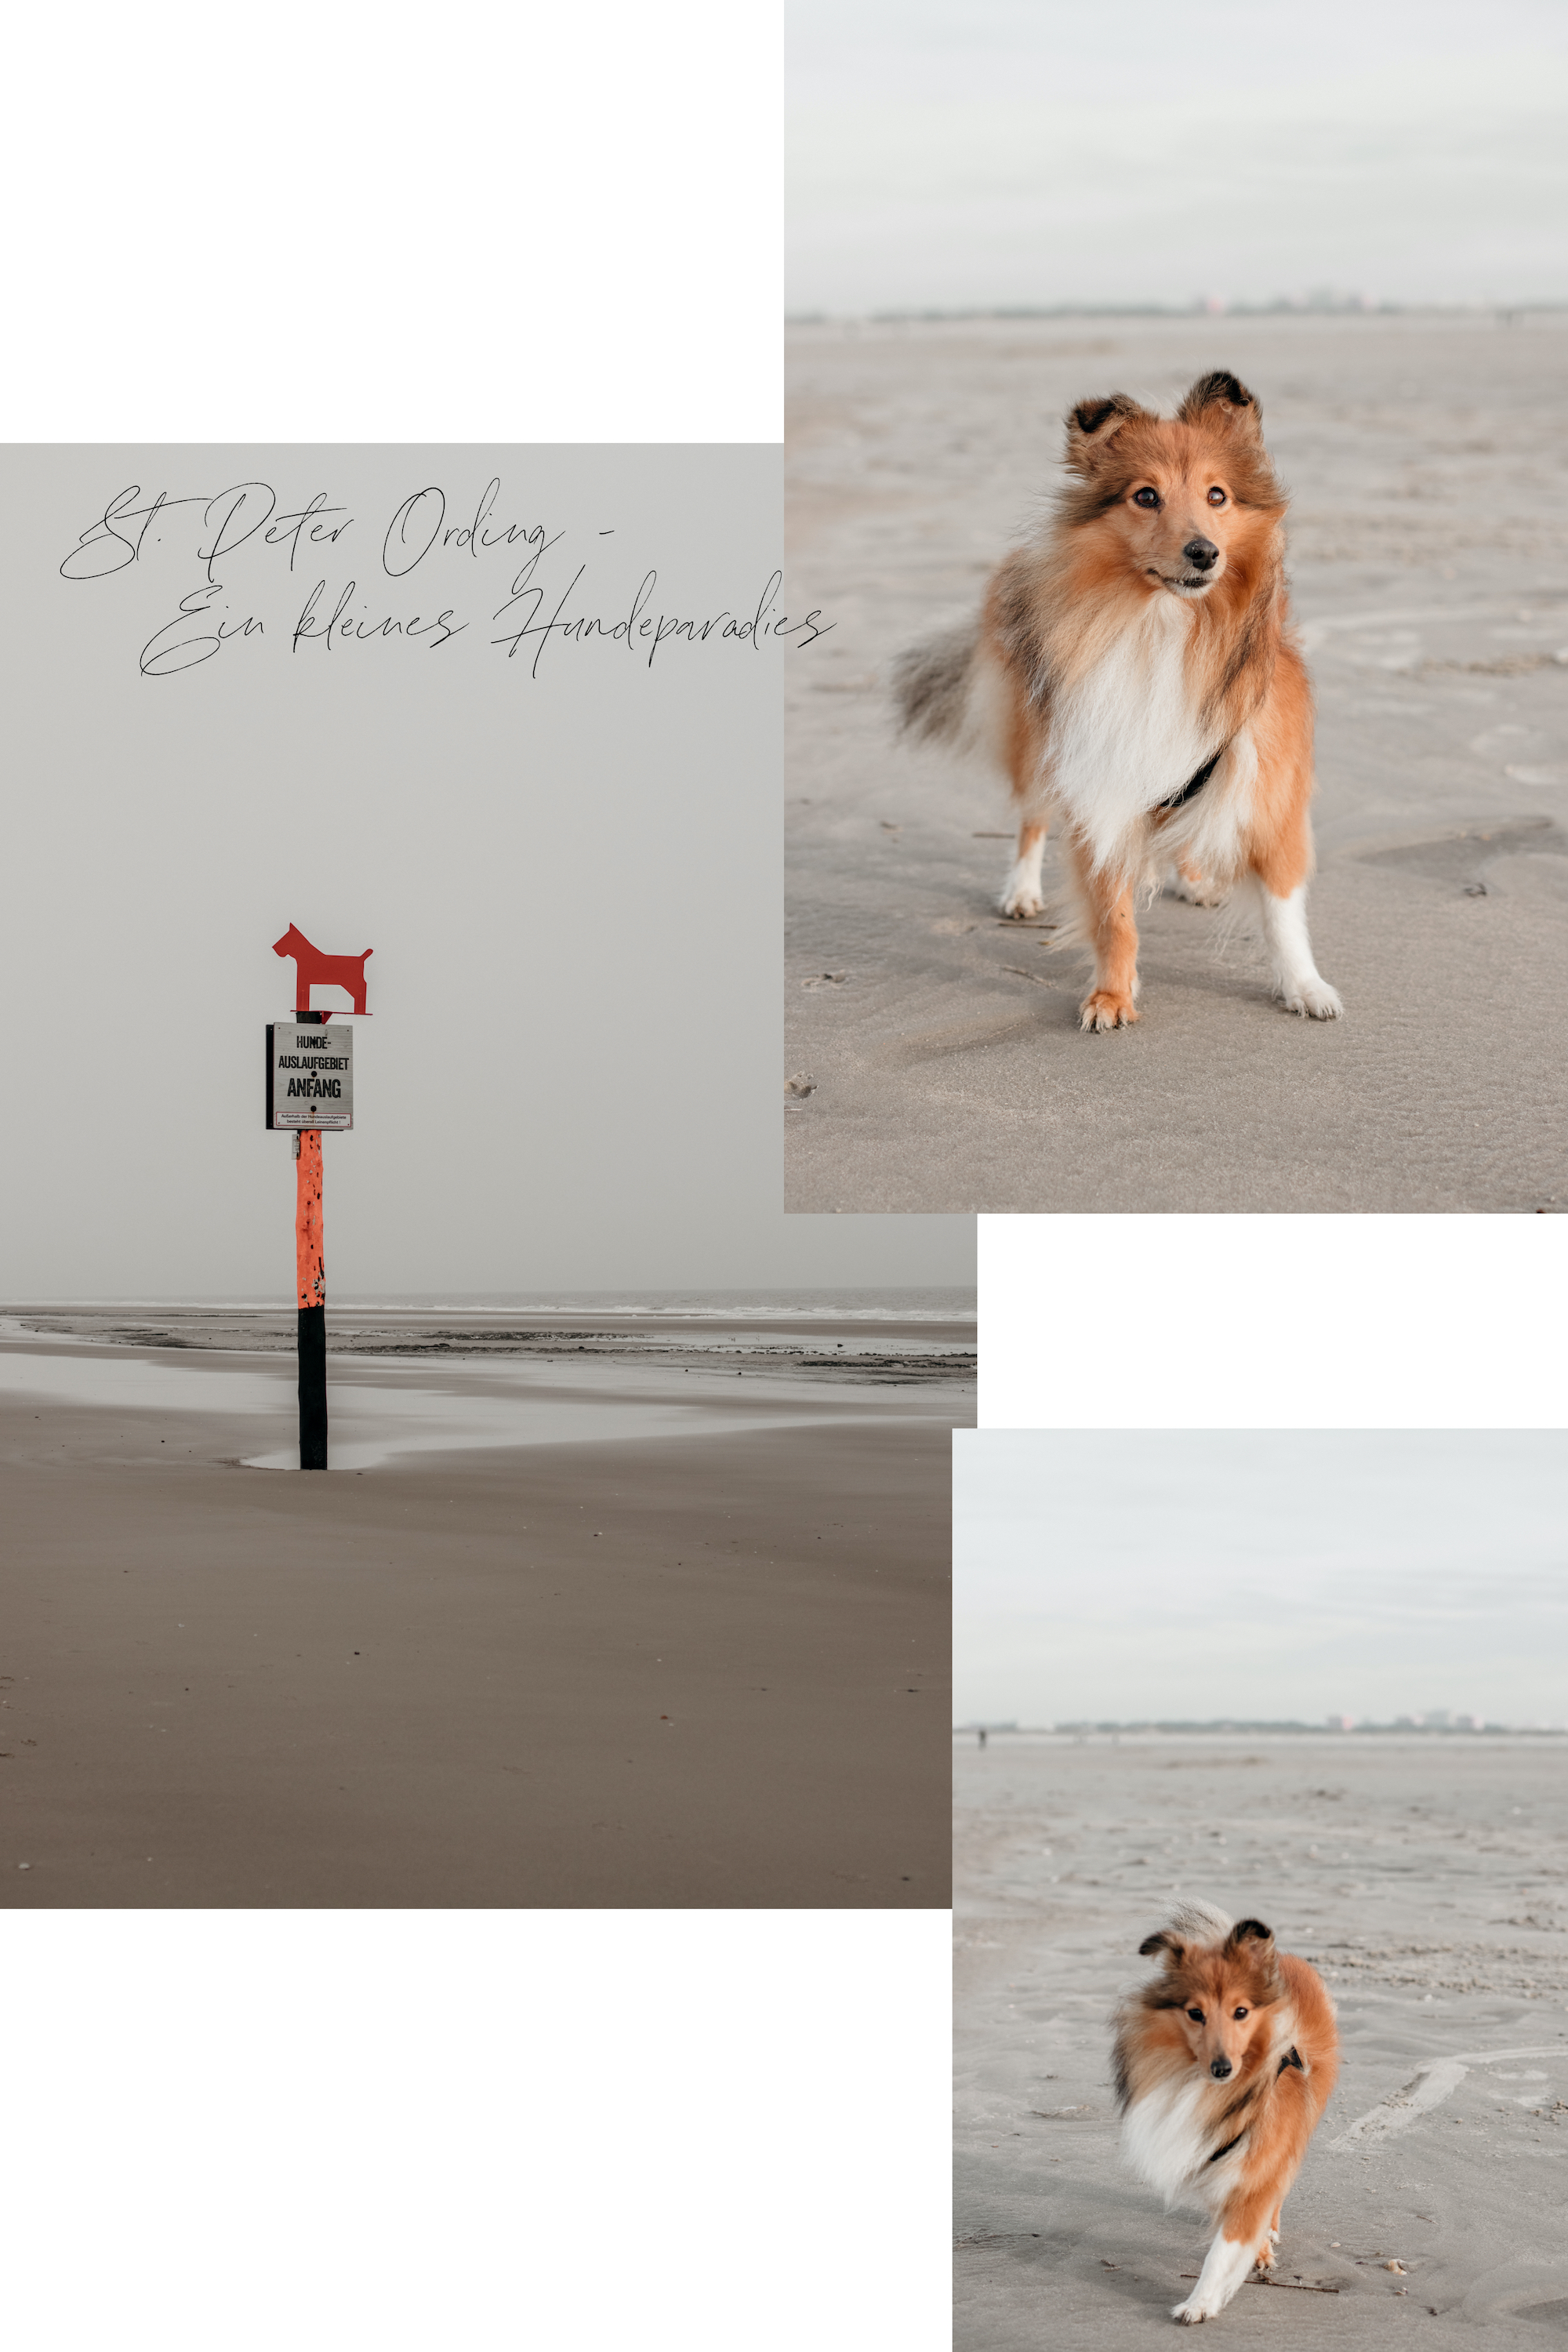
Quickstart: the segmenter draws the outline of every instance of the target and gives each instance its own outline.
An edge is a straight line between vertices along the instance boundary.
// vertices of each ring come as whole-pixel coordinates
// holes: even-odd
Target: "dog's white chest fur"
[[[1163,2084],[1132,2105],[1123,2120],[1121,2156],[1131,2170],[1163,2196],[1168,2207],[1192,2184],[1194,2175],[1202,2169],[1206,2153],[1199,2109],[1205,2086],[1202,2078],[1191,2076]]]
[[[1052,794],[1089,845],[1096,865],[1112,862],[1122,841],[1148,813],[1180,790],[1216,747],[1204,737],[1186,687],[1184,661],[1194,614],[1167,592],[1152,595],[1087,675],[1060,698],[1053,712],[1046,754]]]

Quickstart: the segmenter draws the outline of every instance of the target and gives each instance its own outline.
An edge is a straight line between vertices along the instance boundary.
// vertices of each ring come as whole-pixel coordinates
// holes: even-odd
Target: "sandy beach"
[[[1564,1203],[1563,924],[1568,861],[1568,520],[1540,486],[1562,457],[1561,379],[1568,317],[1389,317],[994,320],[796,327],[790,340],[789,528],[794,577],[837,626],[789,676],[786,764],[790,848],[787,1073],[801,1085],[787,1099],[788,1204],[794,1209],[1561,1211]],[[1120,387],[1166,403],[1215,364],[1235,368],[1261,398],[1270,445],[1293,495],[1289,568],[1320,707],[1312,932],[1321,968],[1345,998],[1343,1023],[1296,1023],[1270,1003],[1260,959],[1218,912],[1162,898],[1141,919],[1142,1023],[1110,1040],[1079,1035],[1079,961],[1053,954],[1049,930],[998,921],[994,902],[1007,860],[1005,791],[977,767],[895,740],[886,677],[896,651],[974,607],[987,573],[1054,482],[1068,402]]]
[[[1120,2168],[1109,2082],[1107,2014],[1119,1992],[1146,1973],[1136,1948],[1176,1891],[1262,1917],[1322,1972],[1338,2006],[1344,2054],[1342,2075],[1284,2213],[1279,2290],[1248,2284],[1217,2323],[1232,2339],[1358,2347],[1385,2340],[1465,2341],[1479,2323],[1492,2343],[1528,2345],[1568,2323],[1568,2263],[1560,2224],[1568,2181],[1568,1843],[1562,1797],[1568,1743],[1552,1736],[994,1736],[986,1752],[958,1738],[955,1859],[959,2342],[980,2352],[1062,2345],[1110,2348],[1157,2341],[1205,2242],[1202,2215],[1171,2212]]]
[[[328,1362],[334,1468],[323,1476],[286,1468],[296,1411],[289,1317],[275,1310],[10,1310],[0,1332],[0,1463],[6,1530],[7,1634],[0,1769],[8,1776],[0,1899],[13,1906],[945,1906],[950,1889],[942,1784],[947,1738],[949,1429],[972,1417],[973,1324],[701,1321],[684,1330],[593,1318],[342,1315]]]

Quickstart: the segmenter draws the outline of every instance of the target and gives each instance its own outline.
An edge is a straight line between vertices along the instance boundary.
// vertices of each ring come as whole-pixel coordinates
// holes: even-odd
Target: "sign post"
[[[320,1128],[296,1131],[297,1173],[296,1231],[298,1313],[298,1378],[300,1469],[325,1469],[328,1465],[328,1420],[326,1382],[323,1184],[322,1137]]]
[[[292,1131],[297,1166],[296,1251],[300,1468],[328,1468],[322,1133],[353,1129],[353,1030],[332,1025],[328,1013],[310,1010],[309,999],[315,982],[349,988],[356,1013],[365,1013],[364,953],[356,958],[324,957],[291,926],[274,951],[297,960],[296,1012],[292,1022],[268,1024],[266,1117],[268,1129]]]

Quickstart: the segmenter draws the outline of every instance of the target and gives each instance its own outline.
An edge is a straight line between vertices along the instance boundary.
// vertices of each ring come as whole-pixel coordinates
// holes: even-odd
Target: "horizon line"
[[[1185,1719],[1079,1720],[1030,1725],[1011,1721],[970,1721],[952,1724],[952,1735],[1015,1735],[1019,1737],[1112,1735],[1126,1733],[1196,1734],[1231,1733],[1249,1736],[1287,1732],[1332,1739],[1364,1733],[1414,1733],[1427,1737],[1474,1738],[1492,1733],[1549,1737],[1568,1737],[1568,1723],[1512,1723],[1479,1718],[1436,1723],[1408,1717],[1326,1723],[1297,1719]]]
[[[1361,317],[1416,316],[1512,318],[1527,315],[1558,315],[1568,311],[1568,297],[1510,301],[1500,300],[1403,302],[1350,298],[1295,301],[1281,297],[1264,301],[1223,301],[1196,299],[1183,304],[1134,301],[907,306],[839,310],[817,307],[784,311],[785,325],[825,323],[918,323],[973,320],[1085,318]]]

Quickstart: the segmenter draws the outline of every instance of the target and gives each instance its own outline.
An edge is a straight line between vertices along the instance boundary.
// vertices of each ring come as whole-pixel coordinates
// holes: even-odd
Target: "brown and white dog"
[[[1312,700],[1308,676],[1292,635],[1283,563],[1285,497],[1262,442],[1259,404],[1233,374],[1216,372],[1195,382],[1171,420],[1121,393],[1080,403],[1067,416],[1068,487],[1044,528],[994,573],[979,621],[906,654],[896,684],[905,728],[931,739],[976,742],[1009,778],[1019,817],[1016,855],[1000,906],[1020,919],[1041,911],[1040,867],[1048,821],[1060,824],[1081,913],[1068,935],[1092,944],[1096,971],[1080,1013],[1085,1030],[1111,1030],[1137,1020],[1135,896],[1173,866],[1178,895],[1213,904],[1236,887],[1253,898],[1278,995],[1289,1011],[1324,1020],[1342,1013],[1341,999],[1316,971],[1305,920],[1305,887],[1314,863],[1308,805],[1313,784]]]
[[[1292,2184],[1337,2077],[1339,2048],[1332,2002],[1316,1971],[1303,1959],[1277,1951],[1271,1931],[1256,1918],[1235,1923],[1205,1904],[1188,1904],[1139,1947],[1142,1955],[1163,1954],[1162,1973],[1120,2007],[1115,2021],[1114,2071],[1125,2161],[1167,2201],[1197,2201],[1218,2223],[1193,2294],[1172,2310],[1176,2320],[1192,2325],[1218,2315],[1256,2267],[1267,2273],[1275,2260],[1282,2200]]]

